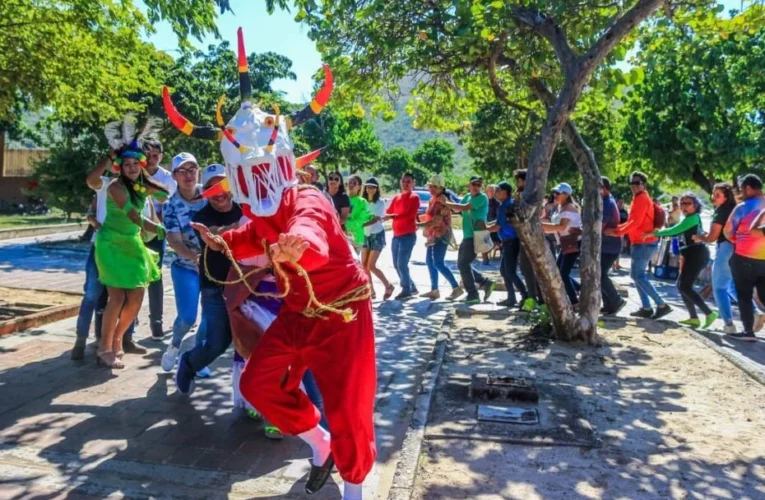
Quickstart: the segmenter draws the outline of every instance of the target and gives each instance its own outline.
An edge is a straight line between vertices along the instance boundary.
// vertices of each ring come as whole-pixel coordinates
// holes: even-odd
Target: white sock
[[[352,483],[346,481],[344,484],[343,500],[362,500],[362,484],[358,484]]]
[[[331,451],[330,444],[330,433],[324,429],[319,425],[297,436],[304,440],[312,449],[313,455],[312,462],[314,466],[323,466]]]

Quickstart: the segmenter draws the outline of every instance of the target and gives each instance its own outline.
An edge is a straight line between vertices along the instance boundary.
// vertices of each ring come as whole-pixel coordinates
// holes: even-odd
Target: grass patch
[[[54,213],[47,215],[0,215],[0,230],[5,229],[15,229],[38,226],[63,224],[70,223],[84,222],[85,218],[79,215],[75,215],[68,219],[62,213]]]

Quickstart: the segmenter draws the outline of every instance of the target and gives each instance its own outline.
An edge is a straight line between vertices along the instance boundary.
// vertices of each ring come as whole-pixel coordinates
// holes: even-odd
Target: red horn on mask
[[[301,110],[294,113],[291,116],[292,125],[297,126],[316,116],[321,112],[328,102],[334,87],[334,82],[331,70],[327,64],[323,66],[325,78],[323,85],[310,104]]]
[[[167,86],[164,86],[162,91],[164,108],[169,119],[172,124],[183,133],[192,137],[209,140],[221,140],[221,132],[217,127],[201,126],[196,126],[182,115],[173,104]]]
[[[319,149],[302,156],[296,158],[296,168],[299,170],[311,163],[315,159],[326,149],[326,145],[325,147]]]

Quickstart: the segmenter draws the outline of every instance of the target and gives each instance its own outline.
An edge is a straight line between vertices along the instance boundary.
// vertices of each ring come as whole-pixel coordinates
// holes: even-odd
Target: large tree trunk
[[[562,134],[567,147],[572,156],[583,179],[584,191],[582,211],[582,243],[579,263],[581,286],[579,307],[580,315],[579,327],[584,341],[594,343],[597,338],[597,324],[601,301],[601,285],[600,255],[602,224],[602,213],[601,178],[597,162],[592,149],[587,145],[573,122],[569,119],[564,126]],[[555,96],[541,80],[534,78],[529,81],[530,88],[541,102],[547,106],[552,106],[555,102]]]
[[[703,190],[709,194],[711,194],[713,190],[714,185],[712,180],[700,169],[698,165],[694,165],[692,172],[692,178],[695,183],[700,186]]]

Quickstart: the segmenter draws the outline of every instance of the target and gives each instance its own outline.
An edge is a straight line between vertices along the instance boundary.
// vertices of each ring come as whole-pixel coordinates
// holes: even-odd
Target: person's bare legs
[[[107,287],[108,297],[108,301],[103,314],[101,337],[101,342],[97,354],[99,362],[115,368],[123,368],[122,362],[117,359],[113,350],[113,344],[121,313],[126,301],[126,291],[115,287]]]
[[[361,253],[361,262],[365,272],[367,274],[372,292],[372,297],[375,298],[375,292],[372,277],[372,275],[368,266],[368,262],[370,255],[370,250],[364,246]]]
[[[144,287],[135,289],[124,290],[126,297],[120,313],[113,340],[113,350],[119,358],[124,353],[122,347],[123,338],[130,326],[135,320],[140,309],[145,291]]]
[[[371,281],[371,273],[375,276],[382,282],[385,287],[386,291],[386,296],[388,296],[392,293],[393,287],[384,274],[376,265],[380,255],[380,251],[370,250],[368,258],[365,264],[365,269],[370,276],[370,283]]]

